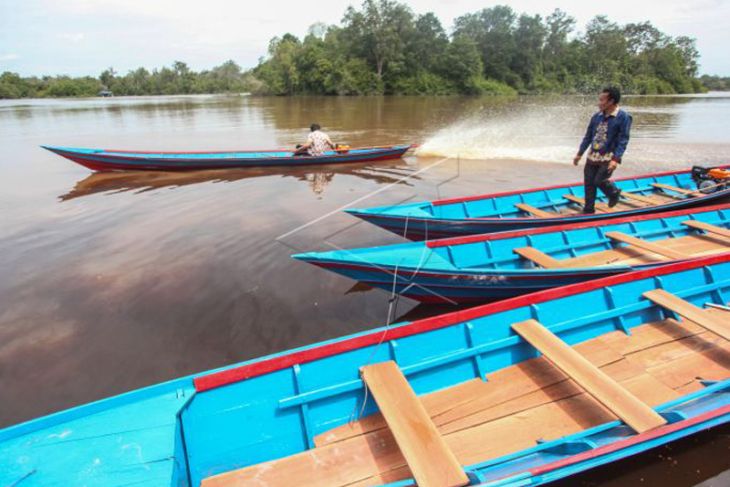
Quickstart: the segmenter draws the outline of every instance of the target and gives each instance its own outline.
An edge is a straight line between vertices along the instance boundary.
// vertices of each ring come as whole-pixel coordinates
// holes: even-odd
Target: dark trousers
[[[610,197],[619,193],[620,191],[610,179],[613,171],[608,171],[608,163],[599,163],[587,162],[584,169],[584,183],[585,201],[584,212],[595,212],[596,189],[599,188],[605,196]]]

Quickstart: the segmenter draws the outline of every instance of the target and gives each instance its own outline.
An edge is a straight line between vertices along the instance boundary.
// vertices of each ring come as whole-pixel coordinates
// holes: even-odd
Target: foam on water
[[[576,120],[581,119],[577,112],[581,109],[550,108],[535,106],[525,106],[520,109],[504,112],[494,111],[462,119],[440,130],[426,140],[417,151],[418,156],[456,157],[467,159],[518,159],[570,163],[578,145],[580,137]]]
[[[571,164],[579,145],[589,118],[595,110],[594,103],[574,98],[566,98],[546,104],[539,100],[515,103],[499,107],[485,107],[475,114],[469,114],[436,132],[425,141],[417,151],[418,156],[448,157],[482,160],[500,159],[507,160],[527,160]],[[625,159],[634,167],[644,169],[681,168],[693,164],[711,165],[728,163],[727,155],[730,150],[730,143],[716,136],[708,137],[703,134],[713,134],[717,127],[685,112],[694,113],[685,106],[644,106],[647,102],[641,99],[628,101],[626,107],[634,119],[629,147]],[[718,114],[712,111],[715,121]]]

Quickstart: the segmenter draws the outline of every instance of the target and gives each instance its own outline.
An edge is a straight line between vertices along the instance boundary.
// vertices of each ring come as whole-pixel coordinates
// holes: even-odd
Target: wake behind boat
[[[284,149],[263,151],[203,152],[169,152],[135,151],[47,146],[42,147],[90,169],[96,171],[149,170],[175,171],[184,170],[217,169],[248,167],[291,166],[379,161],[400,158],[415,145],[397,145],[335,150],[328,151],[320,156],[309,156],[295,155],[293,150]]]

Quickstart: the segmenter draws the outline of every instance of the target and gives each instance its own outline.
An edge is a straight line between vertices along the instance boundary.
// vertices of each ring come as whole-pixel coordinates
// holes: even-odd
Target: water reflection
[[[401,161],[395,163],[376,165],[368,163],[340,165],[327,165],[304,168],[246,168],[176,172],[154,171],[137,171],[93,173],[77,182],[72,189],[58,197],[62,201],[102,193],[113,194],[123,192],[141,193],[167,187],[179,187],[205,183],[226,183],[252,178],[279,176],[283,178],[293,178],[307,183],[314,194],[321,195],[337,174],[350,175],[380,184],[388,184],[397,183],[412,187],[412,182],[403,179],[409,176],[411,180],[420,180],[419,175],[411,176],[415,169]]]

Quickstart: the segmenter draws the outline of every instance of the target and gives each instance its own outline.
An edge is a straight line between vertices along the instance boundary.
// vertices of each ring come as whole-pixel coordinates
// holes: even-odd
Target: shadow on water
[[[414,170],[402,161],[400,163],[381,165],[372,165],[368,163],[340,165],[324,165],[295,168],[257,168],[223,169],[179,172],[151,171],[101,172],[91,174],[76,183],[72,189],[58,197],[62,201],[103,193],[113,194],[123,192],[141,193],[167,187],[179,187],[207,183],[227,183],[251,178],[270,177],[294,178],[300,181],[307,182],[313,193],[321,195],[337,174],[353,176],[380,184],[394,184],[413,185],[404,179]],[[418,180],[420,176],[416,175],[410,178]]]

